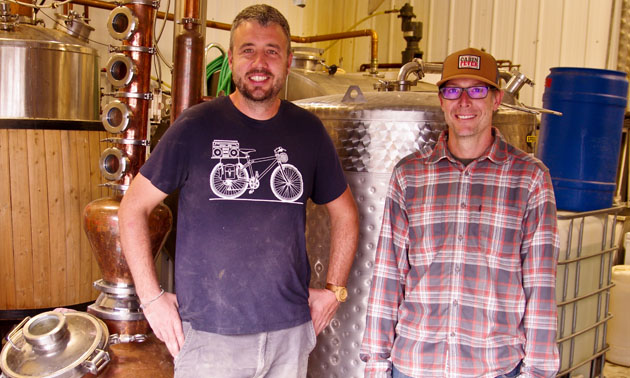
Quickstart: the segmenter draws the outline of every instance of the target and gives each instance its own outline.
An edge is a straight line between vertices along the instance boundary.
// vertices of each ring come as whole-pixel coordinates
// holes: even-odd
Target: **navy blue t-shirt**
[[[176,244],[175,281],[181,319],[192,323],[193,329],[222,334],[248,334],[289,328],[309,321],[308,290],[310,271],[305,242],[305,206],[308,198],[320,205],[340,197],[347,185],[334,147],[319,118],[284,100],[273,119],[262,121],[251,119],[240,112],[226,96],[193,107],[184,112],[165,134],[141,170],[142,175],[167,194],[180,187]]]

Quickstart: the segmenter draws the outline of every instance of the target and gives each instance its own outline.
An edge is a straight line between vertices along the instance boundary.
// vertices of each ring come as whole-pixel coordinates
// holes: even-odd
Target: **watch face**
[[[339,301],[344,302],[347,298],[348,295],[347,290],[346,288],[342,288],[340,289],[339,289],[337,293],[338,293],[338,297]]]

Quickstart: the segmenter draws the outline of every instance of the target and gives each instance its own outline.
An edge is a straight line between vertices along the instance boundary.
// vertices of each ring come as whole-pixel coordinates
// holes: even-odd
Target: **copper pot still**
[[[121,197],[116,198],[104,198],[91,202],[84,210],[84,227],[101,271],[103,279],[97,281],[93,284],[101,293],[95,302],[88,307],[88,312],[104,320],[112,332],[120,334],[147,334],[150,330],[140,307],[140,303],[136,294],[132,276],[122,250],[119,233],[118,212]],[[153,256],[157,256],[170,230],[172,222],[172,215],[170,209],[161,203],[152,212],[149,218],[151,248]]]

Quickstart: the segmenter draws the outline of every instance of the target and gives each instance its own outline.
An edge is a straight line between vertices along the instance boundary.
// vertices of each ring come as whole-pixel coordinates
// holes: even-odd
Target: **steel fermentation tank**
[[[372,276],[377,242],[382,220],[382,214],[390,176],[396,163],[403,157],[428,145],[434,145],[440,132],[446,127],[437,95],[437,88],[433,85],[434,90],[421,92],[377,92],[361,93],[360,89],[352,88],[345,94],[337,94],[295,101],[296,104],[316,114],[322,121],[334,143],[358,207],[360,222],[358,247],[348,281],[349,300],[341,305],[330,325],[319,335],[317,344],[310,356],[308,378],[337,378],[363,377],[364,364],[359,358],[359,351],[365,326],[367,302]],[[329,222],[326,210],[309,203],[307,210],[307,248],[312,269],[311,286],[321,288],[325,285],[329,248]],[[510,143],[531,153],[532,149],[526,142],[527,136],[534,133],[537,118],[532,114],[501,108],[492,121]],[[503,100],[515,103],[510,97]]]

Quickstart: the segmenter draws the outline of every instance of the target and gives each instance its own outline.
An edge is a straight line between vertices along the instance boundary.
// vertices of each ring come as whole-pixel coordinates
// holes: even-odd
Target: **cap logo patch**
[[[462,68],[480,70],[480,64],[481,58],[480,56],[470,55],[461,55],[460,57],[459,55],[458,65],[458,69],[464,69]]]

